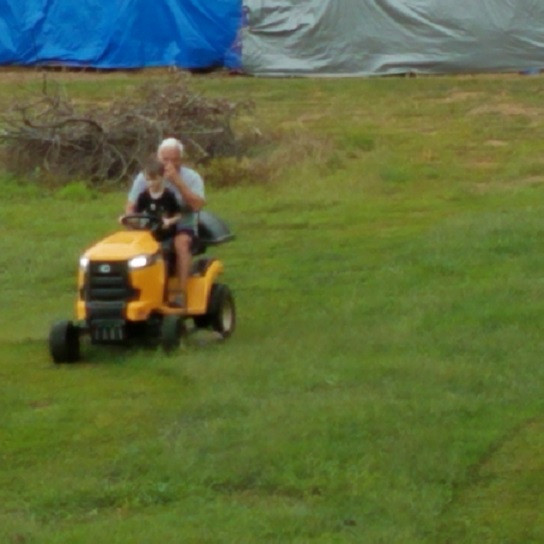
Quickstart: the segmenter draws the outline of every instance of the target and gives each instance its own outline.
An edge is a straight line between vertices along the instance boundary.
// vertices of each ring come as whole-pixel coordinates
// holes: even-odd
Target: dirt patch
[[[502,103],[497,104],[488,104],[477,107],[470,111],[468,115],[476,115],[497,114],[507,116],[515,116],[538,117],[542,115],[542,110],[538,108],[533,108],[521,105],[522,104]]]
[[[169,76],[175,73],[183,73],[194,77],[217,78],[229,78],[237,75],[225,69],[218,69],[207,72],[192,71],[184,70],[173,67],[158,67],[111,70],[86,68],[73,68],[60,66],[56,67],[34,67],[0,66],[0,83],[24,83],[43,80],[44,75],[57,81],[92,81],[108,79],[125,79],[129,80],[133,78]]]
[[[505,147],[509,145],[508,142],[507,142],[500,140],[488,140],[483,143],[486,145],[492,147]]]
[[[539,186],[544,184],[544,176],[529,176],[517,179],[514,181],[491,181],[488,183],[474,183],[470,189],[470,192],[479,195],[489,194],[499,192],[504,192],[514,190],[523,187],[532,187]]]
[[[108,78],[126,78],[128,79],[135,76],[140,76],[145,72],[141,70],[111,71],[85,70],[65,70],[61,69],[55,70],[39,68],[15,67],[0,67],[0,82],[5,83],[25,83],[37,81],[41,81],[45,75],[53,79],[63,81],[77,81],[94,80]],[[167,73],[165,69],[155,70],[149,69],[149,74],[157,73],[158,75]]]
[[[492,170],[496,168],[497,166],[497,162],[491,161],[482,160],[471,163],[473,167],[482,170]]]
[[[474,99],[479,99],[484,94],[480,92],[471,91],[473,92],[465,91],[457,91],[450,94],[450,95],[444,98],[437,100],[437,102],[442,103],[452,103],[461,102]]]

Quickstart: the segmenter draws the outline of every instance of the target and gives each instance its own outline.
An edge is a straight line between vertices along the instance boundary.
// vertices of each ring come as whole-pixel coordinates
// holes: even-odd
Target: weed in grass
[[[81,181],[73,181],[58,189],[55,193],[55,197],[61,200],[67,200],[75,202],[80,202],[97,198],[96,192],[89,188],[85,182]]]
[[[410,182],[418,177],[414,174],[414,169],[408,164],[396,164],[392,161],[382,167],[380,174],[382,181],[388,184],[402,184]]]
[[[376,146],[375,139],[366,131],[353,131],[344,134],[337,146],[345,150],[352,158],[356,158],[358,156],[358,152],[370,152],[374,150]]]

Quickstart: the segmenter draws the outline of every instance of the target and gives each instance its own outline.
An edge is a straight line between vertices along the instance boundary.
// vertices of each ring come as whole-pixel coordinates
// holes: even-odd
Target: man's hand
[[[165,164],[165,178],[169,180],[176,187],[180,193],[184,203],[188,206],[195,212],[199,211],[205,203],[205,199],[191,191],[184,181],[178,169],[174,164],[169,162]]]
[[[172,163],[167,163],[165,166],[164,176],[170,181],[174,183],[178,180],[179,180],[179,172],[175,165]]]

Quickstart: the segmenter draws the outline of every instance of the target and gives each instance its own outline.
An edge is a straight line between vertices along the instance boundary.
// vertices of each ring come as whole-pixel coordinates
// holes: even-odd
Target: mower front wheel
[[[54,362],[58,364],[63,363],[70,363],[77,362],[80,358],[80,332],[78,327],[70,321],[59,321],[52,326],[49,336],[49,347],[51,356]]]
[[[163,349],[167,353],[171,353],[179,347],[181,339],[185,332],[185,326],[180,316],[174,315],[164,315],[161,325],[160,338],[160,343]]]

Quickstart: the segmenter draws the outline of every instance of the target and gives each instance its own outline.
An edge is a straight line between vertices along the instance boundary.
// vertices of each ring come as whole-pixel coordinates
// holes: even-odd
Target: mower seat
[[[217,245],[233,240],[234,236],[227,225],[219,218],[210,212],[205,211],[201,211],[198,215],[197,235],[193,245],[193,255],[197,255],[205,252],[208,246]]]

